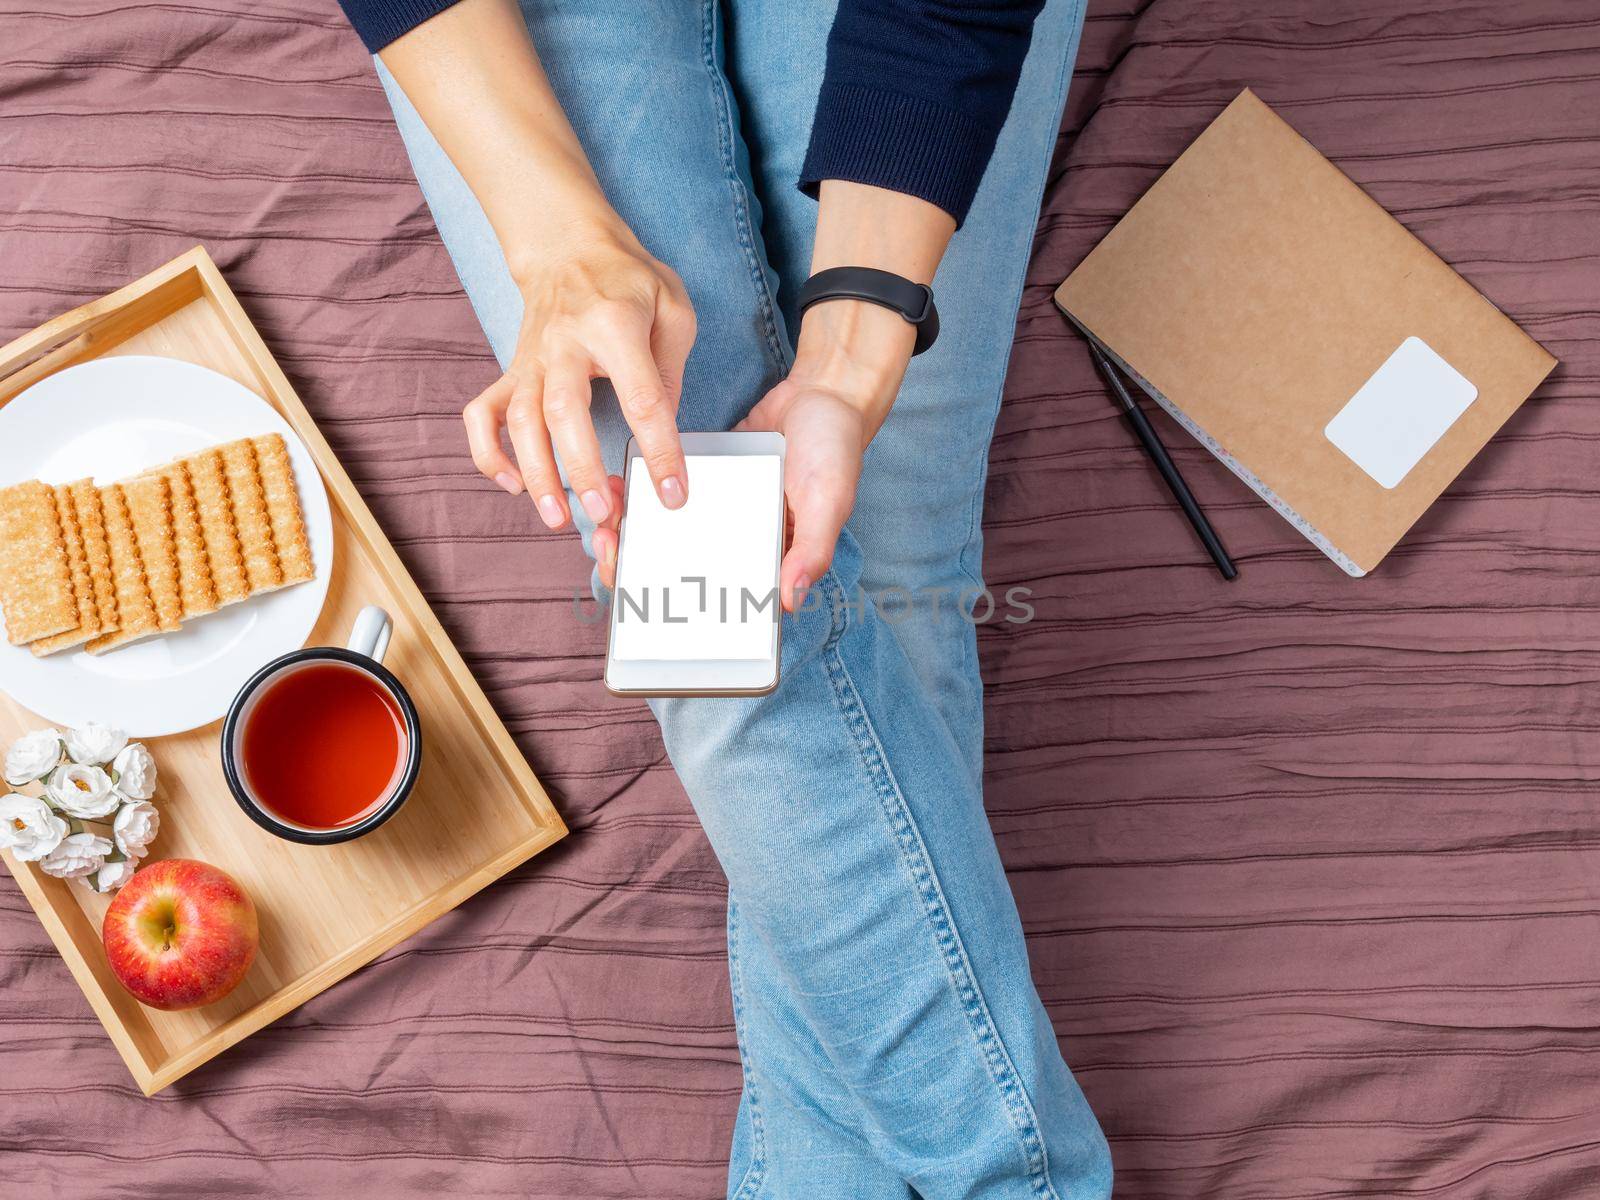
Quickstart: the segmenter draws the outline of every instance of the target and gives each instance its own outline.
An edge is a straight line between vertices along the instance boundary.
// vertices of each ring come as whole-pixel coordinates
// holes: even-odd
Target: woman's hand
[[[785,489],[791,537],[780,571],[780,595],[785,609],[793,613],[809,587],[829,568],[837,540],[852,510],[864,451],[887,417],[915,341],[914,329],[892,310],[859,301],[837,300],[817,305],[806,314],[792,372],[755,406],[738,428],[782,432],[786,441]]]
[[[511,365],[464,413],[474,460],[481,471],[510,492],[529,491],[545,524],[560,529],[571,515],[555,466],[563,464],[573,491],[597,527],[591,542],[604,583],[614,585],[622,481],[606,476],[589,410],[593,378],[610,378],[664,505],[675,509],[687,500],[687,479],[675,419],[685,362],[695,337],[694,316],[680,280],[642,247],[611,207],[545,75],[514,0],[461,0],[385,47],[381,57],[482,205],[524,298],[524,317]],[[786,609],[825,571],[853,502],[863,451],[889,411],[914,344],[914,330],[893,312],[855,301],[830,301],[811,308],[803,321],[793,372],[751,411],[743,427],[783,431],[788,439],[786,492],[795,534],[781,576]],[[949,214],[921,199],[864,184],[832,179],[822,182],[812,271],[843,265],[876,267],[929,283],[956,224]],[[509,427],[514,462],[501,444],[501,426]]]
[[[779,573],[783,608],[792,612],[831,564],[836,542],[852,510],[864,451],[888,416],[915,345],[916,331],[898,312],[863,301],[839,299],[818,303],[804,313],[791,374],[756,405],[739,428],[782,432],[786,439],[785,490],[792,536]],[[930,282],[955,226],[949,214],[920,199],[868,185],[830,179],[822,182],[812,272],[847,265],[879,268],[925,284]]]
[[[607,478],[590,411],[593,378],[609,378],[664,506],[680,508],[687,499],[687,475],[675,421],[686,360],[695,338],[695,317],[684,287],[673,271],[649,255],[619,221],[583,231],[554,254],[546,249],[537,261],[512,265],[525,305],[515,353],[505,373],[465,407],[464,418],[475,466],[511,494],[527,490],[547,527],[561,529],[571,516],[556,464],[564,466],[572,492],[597,527],[591,546],[608,587],[613,580],[621,502],[620,480]],[[504,452],[501,428],[507,428],[515,462]]]
[[[612,209],[547,79],[515,0],[460,0],[388,45],[381,57],[484,208],[525,302],[515,355],[505,374],[464,409],[473,458],[481,471],[513,494],[527,488],[545,524],[560,529],[571,515],[555,465],[564,465],[572,490],[598,527],[591,544],[609,585],[616,557],[621,483],[606,477],[589,409],[592,379],[610,378],[663,503],[674,509],[687,500],[687,481],[675,421],[684,365],[695,336],[694,314],[678,276],[651,256]],[[502,447],[501,427],[508,427],[515,464]]]

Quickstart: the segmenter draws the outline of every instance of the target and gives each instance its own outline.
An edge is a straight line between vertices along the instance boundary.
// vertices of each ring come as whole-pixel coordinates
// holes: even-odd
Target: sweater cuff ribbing
[[[951,214],[959,227],[965,219],[991,155],[998,134],[960,114],[917,97],[825,80],[821,90],[807,154],[801,169],[800,188],[814,197],[822,179],[837,179],[872,185],[920,197]]]
[[[367,0],[360,2],[340,0],[347,16],[370,53],[375,54],[411,29],[455,4],[458,0]]]

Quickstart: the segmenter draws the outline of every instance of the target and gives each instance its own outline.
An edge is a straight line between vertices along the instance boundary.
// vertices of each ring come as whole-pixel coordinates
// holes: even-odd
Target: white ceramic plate
[[[54,484],[90,476],[103,485],[202,448],[238,438],[277,432],[284,436],[295,472],[317,578],[256,597],[184,623],[184,628],[94,657],[78,648],[40,659],[27,648],[0,642],[0,690],[48,722],[74,726],[93,719],[139,737],[154,737],[196,728],[221,718],[239,687],[262,664],[305,643],[323,607],[333,564],[333,528],[328,499],[313,458],[285,420],[262,398],[229,377],[181,360],[142,356],[116,356],[88,362],[48,376],[0,408],[0,487],[35,477]]]

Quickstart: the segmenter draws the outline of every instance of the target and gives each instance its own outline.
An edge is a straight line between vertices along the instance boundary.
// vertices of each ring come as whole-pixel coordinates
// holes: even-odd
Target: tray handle
[[[198,262],[207,255],[199,245],[162,268],[122,288],[54,318],[0,348],[0,405],[22,390],[59,369],[102,352],[200,296],[202,285]]]

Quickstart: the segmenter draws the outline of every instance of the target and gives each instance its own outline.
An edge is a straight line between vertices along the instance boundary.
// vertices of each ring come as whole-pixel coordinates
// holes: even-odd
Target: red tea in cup
[[[409,751],[407,727],[398,704],[383,683],[361,668],[341,662],[310,660],[264,683],[245,720],[239,742],[239,756],[244,780],[260,805],[281,820],[315,831],[347,827],[363,819],[390,796],[406,768]]]
[[[232,796],[249,819],[278,838],[307,845],[332,845],[352,841],[382,826],[402,808],[419,778],[423,749],[421,724],[415,706],[401,681],[382,664],[394,627],[387,612],[371,604],[357,613],[347,647],[314,646],[291,651],[265,664],[241,685],[224,720],[219,746],[223,773]]]

